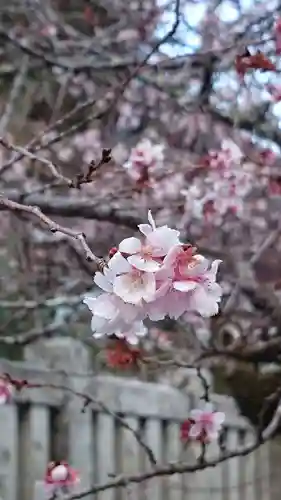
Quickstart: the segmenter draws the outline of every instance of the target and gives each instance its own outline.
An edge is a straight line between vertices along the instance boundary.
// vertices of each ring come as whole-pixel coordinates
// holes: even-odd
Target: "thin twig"
[[[84,251],[86,255],[86,259],[91,262],[95,263],[98,269],[103,269],[105,262],[101,259],[96,256],[91,250],[87,243],[84,233],[75,231],[71,229],[60,225],[48,217],[44,215],[38,207],[21,204],[10,200],[0,195],[0,205],[4,206],[12,211],[17,211],[30,214],[34,216],[39,219],[42,223],[46,225],[52,233],[58,232],[66,235],[77,240]]]

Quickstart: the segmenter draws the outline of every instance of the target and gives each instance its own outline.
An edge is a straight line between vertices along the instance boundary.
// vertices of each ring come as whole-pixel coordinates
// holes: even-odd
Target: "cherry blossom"
[[[72,488],[79,483],[79,476],[76,470],[69,466],[68,462],[62,461],[55,461],[57,462],[52,462],[48,465],[45,476],[44,481],[45,486],[49,495],[51,496],[59,492],[67,493],[71,492]]]
[[[190,439],[198,440],[198,438],[202,439],[203,441],[207,443],[218,439],[220,433],[225,419],[225,414],[221,412],[217,412],[213,410],[212,404],[206,403],[204,410],[195,409],[190,412],[190,419],[192,423],[188,432]]]

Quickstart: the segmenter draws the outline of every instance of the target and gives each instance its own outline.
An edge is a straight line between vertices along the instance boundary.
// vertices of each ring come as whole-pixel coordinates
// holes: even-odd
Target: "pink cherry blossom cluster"
[[[195,409],[190,412],[190,418],[183,422],[181,429],[181,439],[184,441],[191,441],[193,440],[198,442],[207,444],[218,439],[220,433],[222,429],[222,426],[225,420],[225,414],[221,412],[215,412],[211,403],[206,403],[204,410]]]
[[[135,322],[139,322],[138,332],[142,332],[141,323],[146,317],[156,321],[169,317],[175,319],[190,311],[195,312],[204,317],[210,317],[217,314],[222,294],[222,289],[216,281],[217,270],[221,260],[216,260],[211,263],[203,256],[197,253],[194,247],[181,243],[179,231],[170,228],[166,225],[157,227],[149,210],[148,216],[149,224],[139,224],[141,239],[134,237],[124,239],[120,244],[115,254],[111,257],[103,271],[95,274],[94,281],[97,286],[101,288],[102,292],[98,297],[85,296],[84,302],[93,314],[91,326],[95,337],[115,335],[125,338],[132,337]]]
[[[132,179],[138,183],[143,184],[148,184],[155,170],[163,165],[164,157],[164,145],[155,145],[148,139],[143,139],[138,143],[136,147],[132,149],[129,157],[127,161],[124,165],[124,168],[126,168],[128,173]]]
[[[253,164],[249,162],[244,162],[242,166],[243,155],[238,146],[229,140],[222,141],[222,148],[218,151],[211,151],[206,158],[204,166],[207,170],[207,175],[202,176],[198,175],[190,185],[181,192],[186,198],[186,211],[192,214],[194,218],[199,219],[203,218],[215,224],[221,224],[223,217],[228,213],[232,213],[239,217],[246,214],[244,212],[245,206],[244,201],[252,190],[257,181]]]

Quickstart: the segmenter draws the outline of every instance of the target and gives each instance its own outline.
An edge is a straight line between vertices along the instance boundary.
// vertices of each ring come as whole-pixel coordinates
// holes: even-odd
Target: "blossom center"
[[[151,246],[149,245],[144,245],[142,248],[141,253],[142,257],[147,260],[152,259],[153,254],[153,250]]]

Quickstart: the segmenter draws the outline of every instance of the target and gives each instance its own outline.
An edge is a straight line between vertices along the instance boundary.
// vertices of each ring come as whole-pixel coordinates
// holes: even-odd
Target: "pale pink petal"
[[[96,272],[94,279],[94,283],[98,286],[103,290],[108,293],[112,292],[112,285],[101,272]]]
[[[164,304],[160,297],[160,299],[159,299],[147,304],[146,309],[147,315],[151,320],[152,321],[159,321],[164,319],[167,314],[166,309],[165,302]]]
[[[160,263],[150,259],[150,260],[145,259],[140,255],[133,255],[127,258],[128,262],[133,266],[142,271],[151,272],[156,272],[158,271],[160,267]]]
[[[125,303],[120,297],[116,296],[115,298],[115,302],[117,309],[118,307],[119,314],[123,319],[129,323],[131,323],[137,320],[137,319],[140,320],[144,319],[145,315],[143,308],[139,308],[135,305],[133,304]]]
[[[217,259],[214,261],[213,262],[211,266],[211,271],[214,277],[215,279],[216,277],[216,276],[218,269],[219,265],[224,261]]]
[[[92,312],[95,306],[96,302],[96,297],[94,297],[86,296],[85,298],[84,296],[83,302],[90,310]]]
[[[119,245],[119,251],[126,254],[133,254],[141,251],[142,246],[140,240],[134,237],[130,237],[123,240]]]
[[[108,261],[108,266],[112,272],[116,274],[116,275],[124,273],[130,272],[131,268],[130,264],[127,261],[121,254],[122,253],[118,252]]]
[[[186,310],[187,306],[186,296],[180,292],[173,290],[167,297],[166,301],[167,301],[166,309],[168,312],[169,317],[170,317],[177,320],[179,317],[183,315]]]
[[[153,230],[151,226],[147,224],[142,224],[138,225],[138,227],[141,233],[145,235],[146,236],[148,236]]]
[[[171,280],[168,279],[164,281],[161,284],[157,283],[158,288],[156,289],[155,294],[155,299],[163,297],[168,293],[171,287]]]
[[[110,319],[114,318],[117,313],[117,309],[114,302],[114,297],[105,293],[96,298],[95,304],[92,310],[94,315],[110,320]]]
[[[113,287],[114,293],[127,303],[134,304],[139,304],[144,297],[144,287],[141,282],[136,282],[132,283],[132,279],[130,275],[122,275],[117,277],[114,281]]]
[[[178,258],[183,252],[182,247],[181,245],[178,245],[171,248],[168,253],[164,259],[163,264],[166,268],[169,268],[173,266],[176,262]]]
[[[207,293],[215,300],[220,301],[222,294],[222,290],[221,286],[217,283],[213,282],[209,282],[208,284],[207,282]]]
[[[175,281],[173,284],[174,289],[175,289],[181,292],[188,292],[193,290],[199,285],[195,282],[189,281]]]
[[[207,294],[203,287],[197,287],[191,294],[189,301],[189,306],[190,310],[198,312],[201,316],[206,317],[210,317],[216,315],[218,312],[219,307],[216,298],[211,297]]]
[[[145,273],[142,278],[143,286],[143,296],[144,300],[149,302],[150,301],[154,298],[156,290],[156,285],[155,276],[151,273]]]
[[[98,338],[99,337],[103,335],[97,332],[99,332],[102,330],[108,320],[105,320],[107,319],[96,316],[92,316],[91,323],[91,329],[94,333],[94,336]]]
[[[150,245],[152,245],[158,252],[159,256],[163,256],[167,254],[171,248],[175,246],[180,244],[179,235],[180,235],[179,231],[171,229],[166,226],[161,226],[163,227],[158,228],[147,236],[147,239]]]

